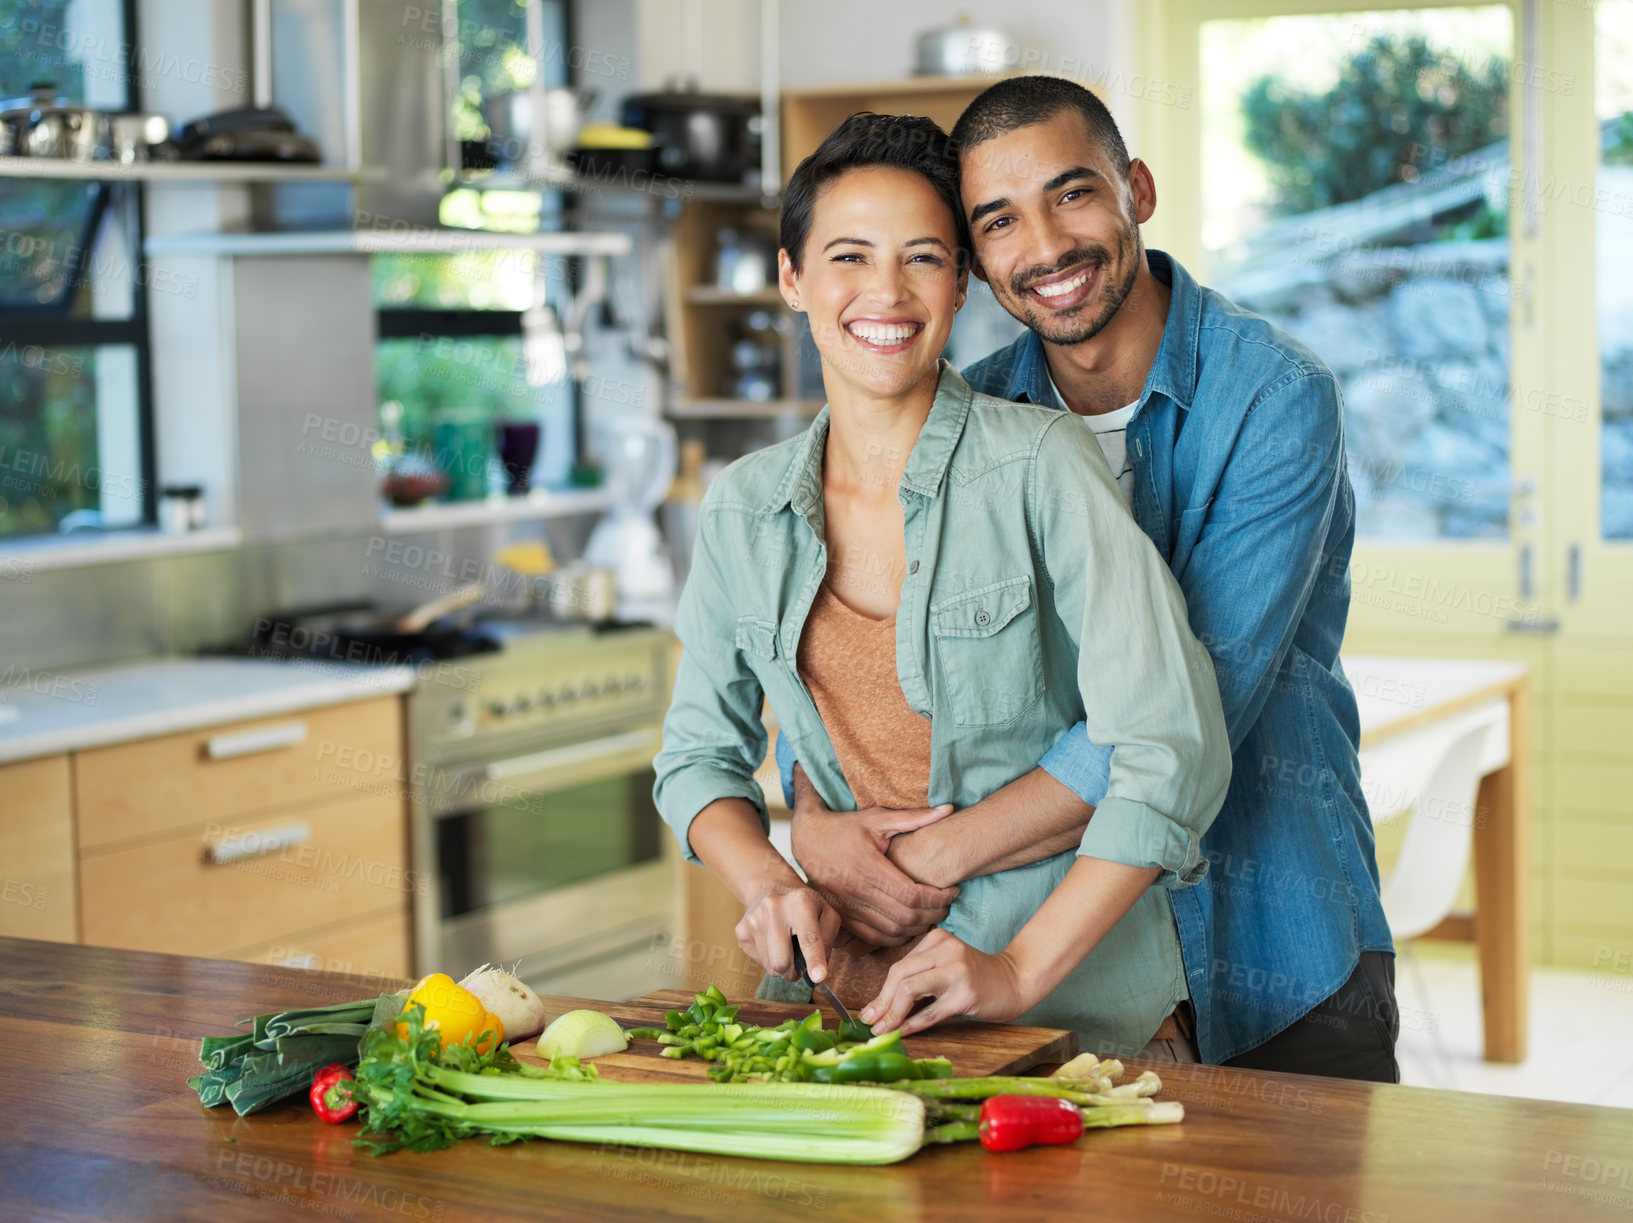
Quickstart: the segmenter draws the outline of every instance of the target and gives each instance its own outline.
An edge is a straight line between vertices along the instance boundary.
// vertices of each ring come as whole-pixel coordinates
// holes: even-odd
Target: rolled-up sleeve
[[[1079,649],[1077,677],[1086,713],[1084,723],[1069,733],[1083,736],[1109,754],[1109,772],[1102,797],[1080,843],[1078,854],[1160,870],[1158,882],[1170,888],[1195,884],[1207,872],[1199,841],[1224,802],[1232,764],[1212,661],[1189,627],[1183,594],[1159,554],[1128,513],[1096,441],[1075,417],[1065,413],[1047,426],[1033,466],[1030,509],[1042,562],[1053,585],[1056,609]]]
[[[1080,722],[1060,738],[1038,763],[1041,767],[1085,802],[1097,807],[1105,795],[1110,777],[1112,749],[1095,743],[1089,738],[1085,723]]]
[[[736,642],[737,618],[727,582],[720,535],[732,510],[724,510],[708,495],[701,508],[692,568],[678,604],[675,629],[683,648],[676,675],[671,704],[664,721],[662,748],[655,758],[654,801],[663,819],[673,830],[688,862],[699,862],[689,843],[690,824],[707,805],[722,798],[743,798],[755,805],[763,828],[770,829],[764,794],[753,775],[766,756],[767,738],[762,718],[763,689]]]

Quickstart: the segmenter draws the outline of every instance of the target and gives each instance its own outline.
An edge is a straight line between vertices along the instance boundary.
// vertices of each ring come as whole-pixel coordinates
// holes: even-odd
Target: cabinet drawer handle
[[[310,840],[312,831],[308,822],[298,822],[263,830],[235,832],[206,845],[205,858],[208,863],[222,865],[246,859],[269,855]]]
[[[290,747],[305,741],[307,734],[305,721],[295,721],[240,731],[210,736],[205,743],[205,755],[212,760],[226,760]]]

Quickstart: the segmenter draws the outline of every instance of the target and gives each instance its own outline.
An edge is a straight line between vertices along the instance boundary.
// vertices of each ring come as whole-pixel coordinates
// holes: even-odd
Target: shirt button
[[[909,564],[907,570],[908,574],[915,574],[919,568],[919,562],[916,559]]]
[[[986,625],[990,619],[988,612],[984,610],[978,610],[975,614],[975,623],[980,626]]]

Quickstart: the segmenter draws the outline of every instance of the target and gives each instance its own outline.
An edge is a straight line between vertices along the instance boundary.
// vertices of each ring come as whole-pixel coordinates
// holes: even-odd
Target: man
[[[1358,778],[1358,710],[1337,658],[1348,610],[1354,503],[1345,468],[1341,393],[1330,370],[1295,340],[1194,281],[1171,257],[1144,248],[1139,229],[1157,207],[1152,170],[1129,155],[1109,111],[1086,89],[1055,77],[1011,77],[973,101],[954,129],[978,275],[1029,332],[964,372],[978,392],[1073,410],[1097,436],[1135,517],[1182,586],[1193,631],[1212,654],[1234,758],[1227,802],[1202,844],[1210,869],[1200,881],[1172,880],[1170,897],[1191,993],[1169,1050],[1209,1063],[1396,1082],[1393,947],[1381,906],[1372,832]],[[829,813],[779,741],[798,862],[860,940],[897,948],[937,925],[958,882],[1074,848],[1105,789],[1109,757],[1078,725],[1031,771],[975,805],[937,820],[930,812]]]

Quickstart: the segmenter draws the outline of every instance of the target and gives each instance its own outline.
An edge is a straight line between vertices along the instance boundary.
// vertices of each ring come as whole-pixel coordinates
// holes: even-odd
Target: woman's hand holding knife
[[[792,936],[798,936],[813,981],[822,981],[828,974],[828,952],[840,930],[840,914],[806,883],[769,841],[753,805],[742,798],[718,799],[699,812],[689,828],[688,839],[694,852],[746,908],[734,931],[742,950],[772,974],[792,982],[800,977],[793,963]]]

